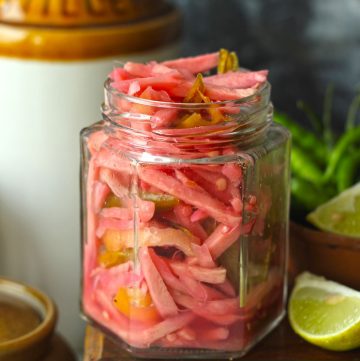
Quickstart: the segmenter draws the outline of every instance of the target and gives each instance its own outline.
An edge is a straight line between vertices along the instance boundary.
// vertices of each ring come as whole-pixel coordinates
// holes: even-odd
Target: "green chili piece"
[[[360,126],[352,129],[343,134],[338,141],[334,148],[330,154],[327,168],[325,173],[321,180],[322,185],[323,184],[329,181],[333,176],[340,161],[348,149],[353,145],[360,142]]]
[[[194,82],[183,101],[185,103],[197,103],[202,101],[201,97],[199,93],[204,93],[205,89],[205,86],[203,81],[203,77],[201,73],[198,73]]]
[[[229,53],[227,49],[225,49],[221,48],[219,52],[219,60],[217,69],[217,73],[220,74],[225,73],[226,71],[226,66],[228,55]]]
[[[119,197],[118,197],[112,193],[108,195],[104,203],[104,207],[106,208],[115,207],[122,207],[122,203]]]
[[[168,211],[172,209],[177,205],[179,204],[179,199],[171,195],[167,194],[160,194],[147,192],[143,192],[141,196],[142,200],[150,201],[155,203],[155,209],[158,211]]]
[[[210,125],[211,123],[203,118],[200,113],[194,112],[194,113],[184,116],[177,125],[176,128],[181,129],[191,128]]]
[[[341,159],[339,163],[337,168],[336,175],[337,186],[338,192],[342,192],[354,184],[356,181],[355,177],[360,167],[360,151],[358,150],[353,153],[349,154]]]
[[[316,208],[320,205],[324,203],[332,197],[333,193],[325,188],[319,188],[310,183],[305,180],[295,177],[291,178],[291,193],[294,200],[296,204],[301,205],[306,211],[310,211]]]
[[[235,71],[239,69],[239,60],[237,55],[236,52],[230,52],[230,55],[229,56],[231,60],[232,69],[231,70]]]
[[[219,74],[228,72],[229,71],[234,71],[238,70],[239,66],[239,61],[236,52],[230,52],[226,49],[220,49],[219,54],[219,60],[217,70]]]
[[[321,164],[325,164],[326,162],[328,152],[326,147],[324,143],[319,140],[314,134],[306,130],[294,121],[284,114],[276,112],[274,114],[274,120],[278,123],[289,129],[292,135],[293,144],[297,145],[307,151],[309,151],[316,161],[317,161]]]
[[[291,158],[291,168],[294,173],[298,176],[306,180],[315,184],[319,184],[323,176],[323,172],[321,170],[308,154],[301,149],[295,145],[292,145]]]

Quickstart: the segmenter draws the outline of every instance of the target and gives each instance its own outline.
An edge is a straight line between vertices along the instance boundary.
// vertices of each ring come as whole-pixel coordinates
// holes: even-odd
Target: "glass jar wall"
[[[183,104],[142,99],[118,93],[107,80],[105,87],[105,102],[102,121],[84,129],[81,134],[82,154],[83,275],[82,308],[87,319],[117,338],[124,348],[139,357],[216,358],[241,356],[274,327],[282,318],[285,308],[289,188],[289,135],[284,129],[272,123],[272,107],[270,101],[270,86],[267,82],[252,96],[240,100],[205,104]],[[222,117],[213,125],[202,126],[198,121],[207,117]],[[170,126],[161,126],[166,114],[177,120]]]

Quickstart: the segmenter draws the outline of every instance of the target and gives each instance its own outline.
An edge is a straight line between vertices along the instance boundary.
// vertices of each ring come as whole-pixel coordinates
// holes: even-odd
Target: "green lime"
[[[337,196],[320,206],[307,216],[307,220],[320,229],[323,230],[332,232],[347,236],[360,237],[360,183],[357,184],[341,193]]]
[[[289,319],[293,330],[307,341],[316,345],[330,350],[341,351],[349,350],[360,346],[360,293],[352,289],[337,283],[329,281],[322,277],[316,276],[305,271],[296,279],[296,283],[289,300]]]

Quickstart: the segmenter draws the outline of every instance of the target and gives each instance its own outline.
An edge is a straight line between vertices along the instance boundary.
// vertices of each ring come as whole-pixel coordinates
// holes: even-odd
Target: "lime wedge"
[[[316,345],[330,350],[341,351],[349,350],[360,346],[360,293],[352,289],[318,276],[305,272],[300,275],[296,280],[296,284],[291,294],[289,302],[289,319],[293,330],[307,341]]]
[[[307,216],[307,220],[320,229],[348,236],[360,237],[360,183],[357,184],[341,193],[337,196],[320,206]]]

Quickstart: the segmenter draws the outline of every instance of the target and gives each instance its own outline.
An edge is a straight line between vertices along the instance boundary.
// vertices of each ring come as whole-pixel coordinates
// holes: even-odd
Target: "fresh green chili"
[[[349,108],[345,125],[345,131],[337,141],[331,127],[332,103],[334,88],[331,83],[326,90],[324,102],[323,116],[321,121],[307,104],[302,101],[297,102],[298,108],[303,111],[310,122],[314,133],[305,129],[286,115],[275,112],[274,117],[275,122],[279,123],[289,129],[292,135],[291,167],[292,171],[291,188],[291,215],[302,219],[306,213],[316,208],[355,183],[360,175],[360,125],[356,125],[356,118],[359,113],[360,105],[360,92],[355,96]]]
[[[329,84],[326,89],[325,98],[324,96],[323,117],[323,139],[329,151],[330,150],[331,150],[334,144],[334,135],[332,131],[331,123],[332,107],[333,100],[334,88],[333,84]]]
[[[347,132],[348,131],[354,128],[356,119],[356,116],[360,106],[360,92],[359,94],[355,96],[355,97],[352,101],[348,110],[348,111],[345,128]]]
[[[289,129],[292,135],[293,144],[298,146],[307,151],[313,156],[315,160],[321,164],[325,164],[327,156],[327,149],[324,143],[319,140],[314,134],[306,130],[294,121],[284,114],[276,112],[274,114],[274,120],[278,123]]]
[[[356,179],[355,178],[359,171],[360,165],[360,150],[356,150],[355,152],[348,154],[342,158],[339,162],[336,172],[336,176],[337,186],[338,192],[341,192],[348,188],[355,183]]]
[[[291,168],[294,174],[306,180],[315,184],[320,184],[323,176],[323,172],[321,170],[308,154],[304,151],[295,145],[292,145],[291,158]]]
[[[338,141],[336,145],[330,154],[328,164],[325,173],[319,182],[322,184],[327,183],[333,176],[335,174],[336,168],[347,150],[353,145],[360,142],[360,126],[359,126],[347,132],[342,135]]]
[[[291,182],[291,193],[296,205],[301,205],[306,211],[310,211],[316,208],[320,205],[324,203],[331,198],[332,194],[326,189],[322,189],[317,187],[303,179],[296,177],[292,177]]]

